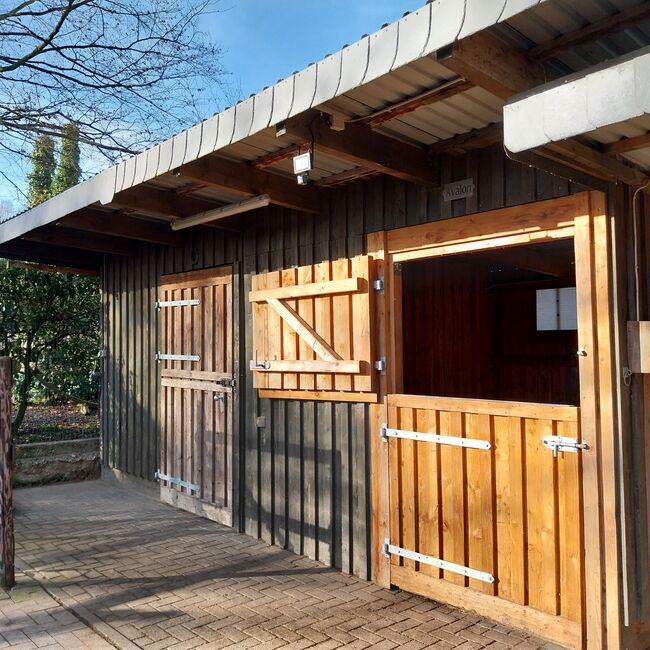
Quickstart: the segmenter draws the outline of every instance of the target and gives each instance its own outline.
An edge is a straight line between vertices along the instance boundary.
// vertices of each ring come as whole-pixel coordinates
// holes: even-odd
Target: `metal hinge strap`
[[[189,354],[185,355],[181,354],[165,354],[157,352],[155,356],[156,361],[185,361],[196,362],[200,361],[200,355],[195,355]]]
[[[391,428],[384,424],[382,426],[380,435],[386,441],[390,438],[408,439],[417,441],[426,442],[484,450],[492,449],[490,441],[465,438],[429,433],[424,433]]]
[[[198,484],[195,484],[185,480],[165,474],[158,469],[155,473],[154,478],[156,480],[161,480],[190,490],[195,492],[199,492],[201,488]]]
[[[389,540],[385,539],[382,549],[385,556],[396,555],[417,562],[433,566],[443,570],[459,574],[474,579],[491,584],[495,582],[495,578],[492,574],[430,556],[406,549],[390,544]]]
[[[176,307],[191,306],[197,306],[201,303],[200,299],[185,299],[181,300],[162,301],[160,300],[156,301],[155,306],[157,309],[166,308]]]

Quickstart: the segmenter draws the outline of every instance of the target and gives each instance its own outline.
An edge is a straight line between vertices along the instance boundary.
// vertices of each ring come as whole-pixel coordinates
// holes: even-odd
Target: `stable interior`
[[[406,394],[579,405],[579,391],[575,291],[575,272],[573,239],[554,242],[490,250],[404,263],[402,269],[403,386]]]

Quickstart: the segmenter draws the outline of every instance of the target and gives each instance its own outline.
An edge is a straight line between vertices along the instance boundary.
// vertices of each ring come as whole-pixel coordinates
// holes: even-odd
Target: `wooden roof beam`
[[[313,141],[316,150],[366,168],[408,181],[434,187],[437,183],[437,170],[433,165],[426,149],[408,144],[373,131],[367,126],[350,122],[345,123],[345,128],[341,131],[336,131],[330,128],[330,118],[316,111],[310,110],[295,118],[288,120],[286,124],[287,134],[301,142],[309,143]]]
[[[155,214],[167,221],[180,217],[186,217],[218,207],[220,203],[187,196],[175,191],[155,188],[149,186],[141,185],[116,193],[109,205],[116,207],[121,207],[145,214]]]
[[[462,155],[470,151],[503,142],[503,123],[495,123],[483,128],[475,129],[469,132],[460,134],[448,139],[437,142],[429,146],[429,151],[433,154]]]
[[[648,133],[619,140],[602,146],[602,151],[607,154],[611,155],[622,154],[645,148],[650,147],[650,131]]]
[[[70,267],[89,270],[98,270],[101,265],[101,256],[97,254],[68,248],[19,239],[13,240],[0,244],[0,257],[12,260],[29,261],[37,263]]]
[[[635,24],[650,19],[650,3],[646,2],[640,5],[632,7],[583,27],[531,48],[524,54],[531,60],[549,59],[564,51],[581,44],[594,41],[609,33],[618,31]]]
[[[481,32],[462,40],[447,48],[438,52],[438,58],[443,65],[477,85],[505,100],[516,94],[530,90],[546,82],[543,69],[529,60],[490,32]],[[537,150],[540,155],[611,182],[622,181],[633,186],[641,186],[649,180],[647,176],[622,162],[616,160],[577,140],[566,140],[542,147]]]
[[[499,38],[490,32],[479,32],[438,51],[438,60],[446,67],[505,101],[516,94],[538,86],[548,81],[541,67],[532,63]]]
[[[445,82],[438,86],[410,98],[404,100],[380,110],[370,115],[354,121],[357,123],[365,125],[371,128],[376,128],[387,122],[415,111],[419,109],[448,99],[456,95],[469,90],[475,86],[461,77]]]
[[[61,246],[86,251],[123,256],[134,256],[139,252],[140,248],[136,243],[119,238],[100,234],[90,235],[84,232],[71,230],[53,225],[48,225],[29,232],[23,236],[24,240],[57,246]]]
[[[180,177],[189,181],[204,183],[209,186],[224,189],[250,197],[267,194],[273,204],[305,212],[319,214],[321,209],[321,195],[318,189],[311,186],[299,186],[295,179],[267,172],[245,163],[236,162],[213,154],[181,166],[173,172]]]
[[[183,245],[184,237],[171,231],[167,223],[158,223],[141,219],[118,212],[102,212],[94,210],[85,209],[74,212],[58,221],[56,225],[68,229],[92,233],[96,233],[137,240],[157,245],[178,247]]]
[[[301,143],[292,145],[258,158],[250,163],[252,166],[258,169],[263,169],[293,157],[298,154],[304,145]]]

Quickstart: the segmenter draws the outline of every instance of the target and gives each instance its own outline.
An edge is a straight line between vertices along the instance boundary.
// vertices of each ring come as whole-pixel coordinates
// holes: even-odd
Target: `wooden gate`
[[[391,583],[405,589],[426,594],[448,602],[458,602],[463,587],[499,598],[493,602],[500,612],[528,605],[527,618],[536,620],[536,629],[551,631],[560,625],[567,640],[579,645],[582,618],[581,453],[554,453],[549,443],[556,436],[580,439],[578,407],[401,395],[388,396],[388,426],[384,431],[390,466],[390,536],[385,547],[391,558]]]
[[[159,357],[162,390],[161,463],[159,473],[163,500],[201,513],[227,525],[232,525],[233,398],[234,379],[233,374],[232,267],[224,267],[161,277],[158,307],[161,326],[161,341]],[[211,507],[192,503],[188,498],[199,499]]]

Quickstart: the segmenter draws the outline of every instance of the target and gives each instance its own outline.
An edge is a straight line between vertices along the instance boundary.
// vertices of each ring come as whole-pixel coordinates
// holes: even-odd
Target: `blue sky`
[[[229,73],[229,83],[239,96],[230,99],[246,98],[292,73],[357,40],[364,34],[376,31],[385,23],[392,22],[401,17],[405,11],[412,11],[425,4],[425,0],[220,0],[216,6],[219,11],[208,16],[203,27],[224,51],[223,66]],[[22,207],[16,200],[16,190],[0,180],[0,210],[16,210]],[[99,169],[86,169],[85,172],[96,173]]]
[[[241,88],[242,96],[246,97],[306,66],[323,58],[326,54],[336,52],[344,45],[356,41],[364,34],[376,31],[385,23],[397,20],[406,11],[412,11],[424,5],[425,0],[220,0],[218,7],[223,11],[213,16],[209,30],[215,41],[225,49],[224,67],[233,73],[233,81]]]

